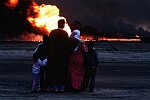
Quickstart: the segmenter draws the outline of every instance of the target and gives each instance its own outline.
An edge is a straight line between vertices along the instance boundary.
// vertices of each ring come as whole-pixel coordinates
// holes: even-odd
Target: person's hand
[[[80,41],[81,43],[85,43],[85,41],[81,40]]]
[[[47,62],[47,59],[42,60],[45,62]]]

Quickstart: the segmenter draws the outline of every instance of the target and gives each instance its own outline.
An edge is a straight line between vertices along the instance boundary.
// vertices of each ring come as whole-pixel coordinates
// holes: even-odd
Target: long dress
[[[77,50],[72,53],[71,53],[69,61],[69,74],[71,86],[73,89],[80,90],[83,83],[84,73],[84,53],[87,52],[87,48],[86,48],[85,44],[79,42],[78,45]]]

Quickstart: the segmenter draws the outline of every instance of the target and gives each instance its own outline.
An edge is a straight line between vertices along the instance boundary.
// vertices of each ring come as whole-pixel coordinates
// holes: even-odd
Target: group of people
[[[96,52],[94,48],[94,42],[88,42],[86,43],[80,39],[80,33],[79,29],[80,27],[80,23],[76,21],[73,25],[73,29],[72,33],[69,37],[67,32],[63,30],[63,29],[65,25],[65,21],[66,20],[62,19],[58,21],[58,29],[53,30],[51,31],[49,36],[45,35],[43,35],[43,43],[39,44],[35,51],[34,55],[33,53],[33,58],[34,64],[32,68],[33,78],[32,88],[32,92],[43,91],[62,92],[66,91],[70,91],[79,92],[85,89],[89,86],[89,90],[91,93],[94,89],[96,71],[98,67],[98,57]],[[89,82],[90,79],[90,84]]]

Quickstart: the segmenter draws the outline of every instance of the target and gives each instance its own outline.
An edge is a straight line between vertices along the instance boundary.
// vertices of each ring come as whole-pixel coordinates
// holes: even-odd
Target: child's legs
[[[91,72],[90,83],[89,91],[92,92],[94,90],[95,82],[96,70],[94,67],[92,70],[91,68]]]
[[[63,93],[65,86],[63,85],[58,85],[59,92],[60,91],[62,91]]]
[[[86,89],[88,87],[90,75],[90,71],[91,70],[87,69],[86,68],[85,73],[83,84],[83,89]]]
[[[32,87],[32,91],[36,90],[35,89],[36,84],[36,80],[33,80]]]
[[[32,91],[37,90],[39,85],[39,74],[33,74],[33,80],[32,87]]]

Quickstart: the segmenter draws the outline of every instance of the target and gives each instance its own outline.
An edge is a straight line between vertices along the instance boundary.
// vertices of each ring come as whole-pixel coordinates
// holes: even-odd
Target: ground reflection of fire
[[[134,39],[122,38],[99,38],[98,41],[119,41],[132,42],[140,42],[142,40],[140,39]]]
[[[118,41],[131,42],[140,42],[141,41],[140,37],[132,38],[112,38],[102,37],[98,37],[97,40],[93,38],[93,36],[88,35],[84,35],[80,37],[82,38],[81,39],[85,41]]]

